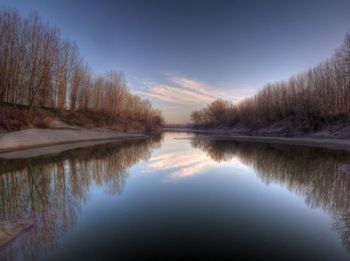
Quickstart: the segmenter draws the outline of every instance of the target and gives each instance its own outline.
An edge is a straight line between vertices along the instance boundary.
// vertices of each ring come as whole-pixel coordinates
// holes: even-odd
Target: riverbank
[[[222,140],[229,140],[245,142],[255,142],[264,143],[281,144],[301,146],[310,147],[327,148],[326,149],[350,151],[350,139],[338,139],[316,138],[311,138],[295,137],[291,138],[283,137],[270,137],[248,136],[238,136],[222,135],[214,134],[203,138],[209,139]],[[204,137],[199,137],[202,138]]]
[[[28,154],[36,156],[41,154],[45,154],[49,152],[55,152],[55,150],[60,149],[61,150],[68,146],[69,148],[91,145],[92,142],[96,142],[120,140],[143,139],[147,138],[149,136],[142,134],[119,133],[110,131],[94,129],[67,129],[63,130],[53,129],[30,129],[26,130],[18,131],[2,134],[0,136],[0,157],[9,158],[9,152],[14,156],[13,152],[21,151],[22,157]]]
[[[222,130],[204,130],[185,128],[176,128],[172,129],[164,129],[164,131],[183,132],[189,132],[201,134],[205,134],[208,136],[198,136],[194,138],[198,139],[202,139],[225,140],[231,140],[241,142],[255,142],[264,143],[281,144],[311,147],[326,148],[326,149],[350,151],[350,139],[346,139],[326,138],[310,136],[300,137],[281,137],[253,136],[239,135],[230,131]]]
[[[148,118],[130,115],[122,117],[119,115],[109,112],[101,112],[88,110],[86,111],[75,111],[63,109],[62,110],[43,107],[34,107],[30,115],[28,115],[29,106],[12,104],[0,102],[0,134],[23,130],[32,129],[77,129],[81,128],[88,129],[100,129],[110,131],[125,133],[146,133],[159,130],[162,120],[160,117],[157,121],[156,117],[151,119]]]
[[[144,134],[138,134],[122,133],[98,129],[88,129],[79,128],[75,129],[32,129],[0,134],[0,158],[9,159],[18,159],[58,153],[68,150],[82,147],[86,147],[118,140],[123,141],[123,140],[146,139],[148,136]],[[322,138],[309,136],[307,137],[275,137],[239,135],[225,130],[204,130],[185,128],[164,128],[162,132],[188,132],[207,135],[195,137],[202,139],[229,140],[245,142],[252,142],[293,145],[311,147],[327,148],[328,149],[350,151],[350,139]]]

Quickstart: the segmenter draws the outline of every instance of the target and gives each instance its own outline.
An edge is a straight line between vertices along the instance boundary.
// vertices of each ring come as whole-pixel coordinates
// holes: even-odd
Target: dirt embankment
[[[67,129],[63,130],[45,129],[30,129],[7,133],[0,135],[0,157],[14,151],[22,150],[27,150],[36,148],[40,148],[42,154],[48,152],[42,149],[42,147],[46,147],[56,145],[70,144],[74,143],[79,145],[85,142],[99,141],[118,140],[141,139],[147,138],[148,136],[141,134],[134,134],[110,132],[97,130],[81,129]],[[52,146],[51,148],[46,148],[46,150],[52,150]],[[38,154],[31,151],[30,154]]]
[[[213,127],[204,126],[195,128],[193,130],[198,132],[210,132],[227,134],[232,135],[274,137],[302,137],[321,138],[350,139],[350,121],[340,121],[329,124],[321,123],[323,124],[312,124],[305,122],[287,119],[274,122],[269,124],[247,123],[238,123],[232,127],[225,127],[221,126]]]
[[[52,129],[71,129],[80,128],[93,129],[100,128],[100,129],[126,133],[142,133],[154,131],[157,131],[160,127],[161,122],[155,122],[148,120],[134,118],[130,116],[126,117],[121,117],[115,114],[106,112],[86,111],[78,111],[62,110],[38,107],[34,108],[30,115],[28,115],[28,106],[3,103],[0,102],[0,133],[4,133],[35,128]]]
[[[330,134],[329,132],[323,131],[319,133],[306,134],[297,136],[288,137],[281,135],[281,133],[276,132],[263,135],[260,133],[254,133],[250,132],[245,129],[206,129],[206,130],[187,128],[167,128],[163,131],[182,132],[188,132],[202,134],[204,134],[193,138],[205,139],[228,140],[247,142],[272,143],[277,144],[283,144],[313,147],[317,147],[338,150],[350,151],[350,126],[349,126]],[[346,138],[339,138],[344,137]]]
[[[301,137],[294,137],[290,138],[286,137],[273,137],[251,136],[239,136],[223,134],[217,134],[213,133],[209,136],[202,136],[197,138],[213,139],[218,140],[229,140],[247,142],[255,142],[264,143],[281,144],[296,145],[300,146],[324,148],[336,150],[341,150],[350,151],[350,139],[337,139],[323,138]]]

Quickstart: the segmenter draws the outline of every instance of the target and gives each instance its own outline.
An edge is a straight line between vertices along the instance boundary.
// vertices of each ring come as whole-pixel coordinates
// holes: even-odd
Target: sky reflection
[[[197,149],[189,145],[189,140],[195,135],[191,134],[167,134],[164,139],[165,143],[173,145],[173,150],[167,152],[168,148],[161,149],[155,153],[148,161],[148,163],[145,167],[144,172],[156,172],[161,171],[166,173],[164,179],[166,181],[178,181],[182,179],[207,173],[212,169],[219,166],[225,168],[240,170],[249,170],[250,168],[244,164],[236,157],[232,157],[226,161],[218,162],[212,159],[209,153],[205,151]],[[186,147],[180,153],[176,147]]]

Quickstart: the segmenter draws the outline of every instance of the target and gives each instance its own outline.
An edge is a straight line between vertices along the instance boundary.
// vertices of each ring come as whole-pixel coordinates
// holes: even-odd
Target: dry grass
[[[153,131],[157,129],[160,123],[156,121],[150,121],[127,118],[123,118],[113,113],[108,112],[80,111],[58,110],[40,108],[34,108],[30,118],[28,115],[28,106],[22,106],[5,103],[0,103],[0,132],[6,132],[15,131],[32,128],[53,128],[53,123],[56,118],[68,124],[85,128],[96,128],[107,129],[119,132],[142,133]]]
[[[78,126],[86,128],[99,128],[108,129],[121,132],[144,132],[147,130],[147,126],[144,122],[134,119],[124,119],[120,117],[115,114],[107,112],[81,111],[73,111],[75,112],[67,111],[63,111],[60,116],[63,121],[69,124]]]
[[[0,104],[0,132],[4,132],[15,131],[26,129],[34,127],[43,128],[49,128],[52,121],[52,117],[48,114],[38,109],[34,110],[32,114],[32,120],[30,120],[27,114],[27,109],[22,106],[17,106],[6,104]]]

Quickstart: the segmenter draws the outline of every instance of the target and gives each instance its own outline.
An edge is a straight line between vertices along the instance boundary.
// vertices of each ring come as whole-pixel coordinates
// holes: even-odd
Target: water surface
[[[350,156],[346,153],[300,147],[194,139],[188,139],[194,135],[179,133],[168,133],[161,137],[155,137],[146,141],[119,142],[66,152],[59,155],[42,157],[24,160],[0,161],[0,220],[34,217],[36,221],[34,227],[0,250],[0,259],[49,260],[143,259],[149,258],[158,259],[202,258],[211,259],[256,258],[278,260],[284,259],[315,260],[350,260],[350,175],[342,171],[342,165],[350,163]]]

